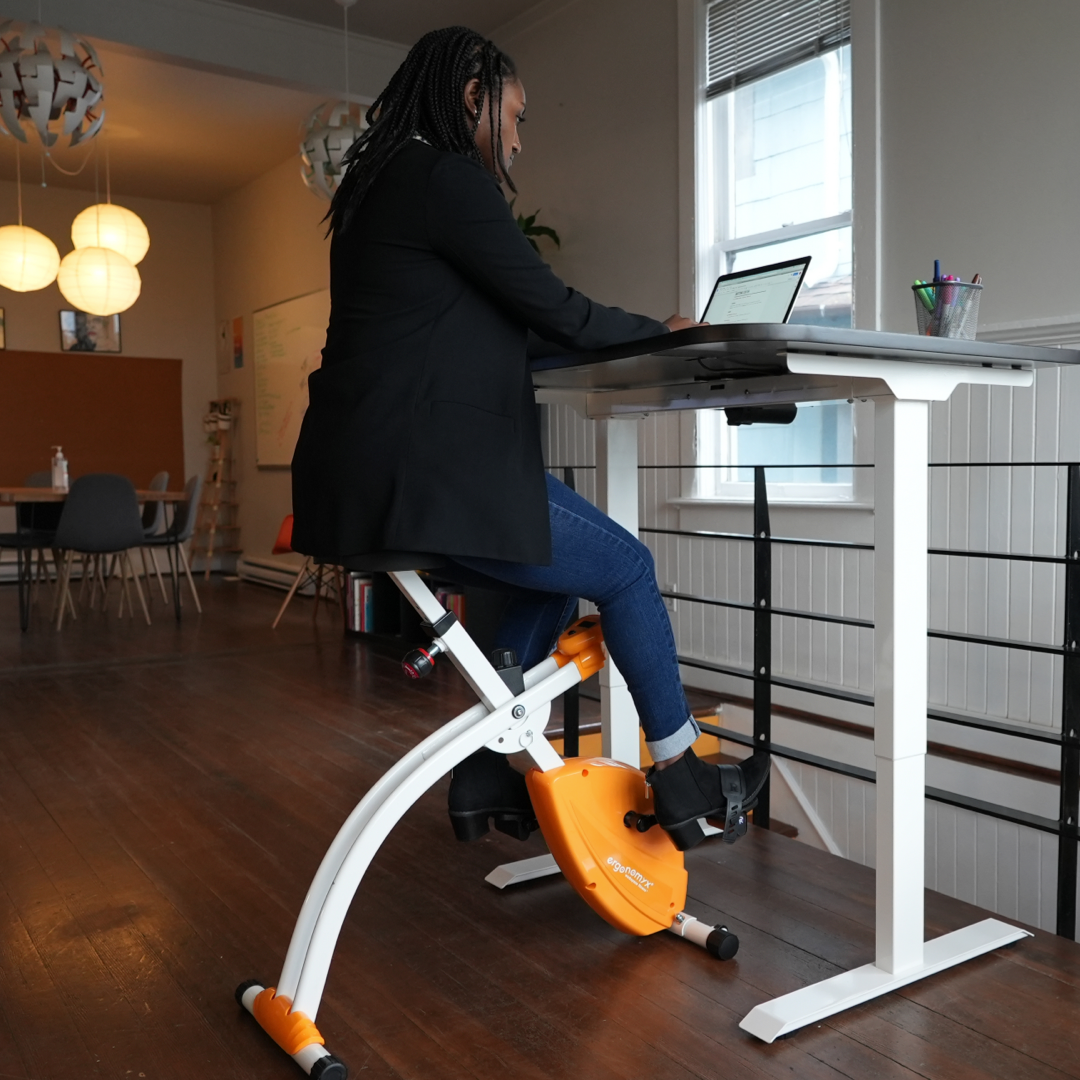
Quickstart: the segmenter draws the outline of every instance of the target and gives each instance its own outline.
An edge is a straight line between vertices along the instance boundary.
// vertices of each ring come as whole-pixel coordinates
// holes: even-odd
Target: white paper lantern
[[[93,205],[83,210],[73,221],[71,232],[74,248],[97,247],[109,248],[125,256],[133,265],[137,265],[144,257],[149,247],[150,241],[147,228],[143,222],[134,212],[116,204],[107,203]]]
[[[58,249],[50,239],[34,229],[20,225],[0,226],[0,285],[17,292],[24,292],[42,289],[52,283],[56,279],[60,261]]]
[[[48,31],[38,22],[24,23],[3,18],[0,22],[0,118],[4,130],[24,143],[28,141],[22,122],[30,121],[44,146],[52,147],[61,136],[70,136],[70,145],[74,146],[96,135],[103,123],[103,73],[95,50],[89,42],[62,29]],[[56,56],[50,49],[50,36]]]
[[[345,171],[342,160],[346,152],[368,125],[364,117],[366,107],[354,102],[341,101],[331,104],[325,103],[315,110],[301,130],[300,154],[302,163],[301,177],[310,190],[328,200],[332,198]]]
[[[70,252],[60,263],[57,282],[62,295],[78,310],[101,316],[116,314],[125,311],[135,302],[141,292],[141,279],[138,271],[130,261],[118,252],[104,247],[83,247]]]

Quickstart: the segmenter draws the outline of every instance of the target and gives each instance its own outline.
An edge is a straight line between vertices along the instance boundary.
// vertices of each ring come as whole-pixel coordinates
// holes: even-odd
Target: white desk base
[[[873,964],[862,966],[764,1003],[754,1008],[740,1023],[740,1027],[767,1043],[790,1032],[862,1003],[987,952],[1032,935],[1027,931],[1012,927],[996,919],[988,919],[924,943],[922,964],[893,974]]]
[[[872,398],[875,404],[875,541],[874,608],[875,748],[877,789],[876,962],[757,1006],[743,1021],[741,1027],[767,1042],[788,1032],[1028,935],[993,918],[925,943],[924,892],[925,761],[927,738],[927,628],[928,438],[929,402],[946,400],[960,383],[1031,386],[1034,372],[1027,370],[787,352],[788,376],[756,380],[734,380],[621,390],[541,391],[539,399],[569,403],[597,422],[597,504],[636,535],[638,525],[637,418],[653,411],[803,401],[832,397]],[[613,698],[602,706],[604,747],[622,750],[621,759],[637,765],[637,716]]]

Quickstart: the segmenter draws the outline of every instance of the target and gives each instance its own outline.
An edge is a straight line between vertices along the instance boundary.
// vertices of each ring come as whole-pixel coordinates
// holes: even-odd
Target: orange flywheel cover
[[[598,914],[621,931],[642,937],[668,928],[686,903],[687,877],[682,854],[659,825],[641,833],[623,823],[628,810],[640,815],[655,814],[655,807],[643,771],[607,758],[568,758],[563,766],[545,773],[534,769],[527,774],[527,785],[544,838],[565,877]]]

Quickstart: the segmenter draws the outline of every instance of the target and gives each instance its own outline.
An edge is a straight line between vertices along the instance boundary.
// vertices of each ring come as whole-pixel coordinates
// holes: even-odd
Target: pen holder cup
[[[935,336],[973,340],[976,334],[982,285],[957,281],[912,285],[919,335]]]

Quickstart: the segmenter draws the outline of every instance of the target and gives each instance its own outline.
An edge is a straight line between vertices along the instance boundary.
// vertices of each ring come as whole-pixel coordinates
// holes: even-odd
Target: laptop
[[[765,266],[719,276],[700,321],[715,325],[742,323],[786,323],[804,279],[811,260],[809,256]]]

